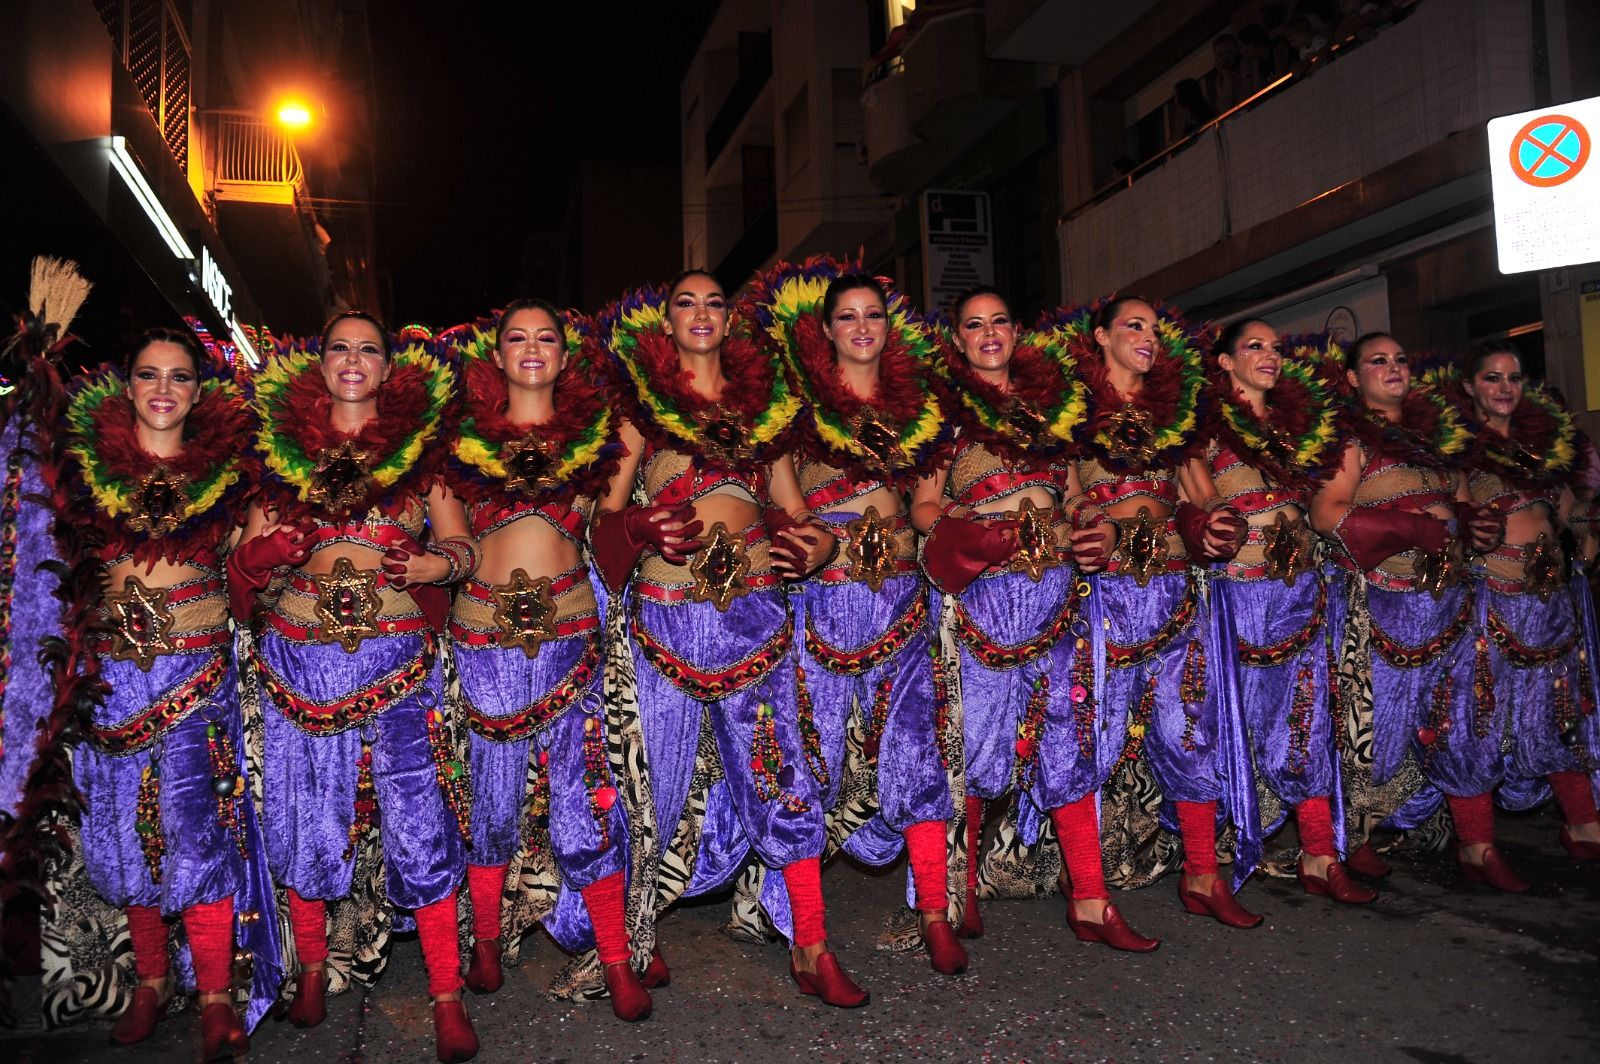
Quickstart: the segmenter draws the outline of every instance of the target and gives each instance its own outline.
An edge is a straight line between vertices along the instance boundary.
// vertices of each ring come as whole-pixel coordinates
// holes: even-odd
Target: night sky
[[[568,199],[570,167],[577,159],[678,159],[677,86],[716,7],[714,1],[530,4],[517,14],[490,13],[490,4],[399,1],[371,5],[372,43],[377,75],[377,251],[380,268],[390,277],[395,320],[446,325],[469,319],[505,301],[519,280],[525,238],[532,231],[555,229]]]

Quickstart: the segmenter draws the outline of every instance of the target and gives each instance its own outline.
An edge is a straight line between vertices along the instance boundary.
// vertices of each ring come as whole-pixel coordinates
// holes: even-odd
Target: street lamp
[[[309,128],[313,120],[312,112],[305,103],[297,99],[290,98],[280,102],[275,112],[278,123],[291,132],[300,132]]]

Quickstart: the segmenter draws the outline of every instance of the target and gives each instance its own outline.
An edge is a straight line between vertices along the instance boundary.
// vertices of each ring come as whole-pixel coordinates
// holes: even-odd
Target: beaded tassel
[[[1290,748],[1286,763],[1287,770],[1294,775],[1303,774],[1309,762],[1309,748],[1315,708],[1315,682],[1314,673],[1308,661],[1302,658],[1298,671],[1289,716]]]
[[[363,739],[362,750],[357,763],[358,773],[354,803],[355,813],[347,840],[347,846],[342,856],[342,861],[349,861],[354,857],[359,841],[374,825],[377,803],[372,771],[372,754],[370,744]]]
[[[213,777],[213,790],[216,796],[218,822],[232,834],[240,858],[248,858],[248,853],[243,816],[243,799],[246,783],[237,768],[238,760],[230,734],[214,722],[208,722],[206,734],[208,755]]]
[[[460,835],[470,850],[472,843],[471,820],[471,797],[465,764],[455,755],[454,748],[445,729],[443,712],[437,707],[429,707],[426,720],[430,750],[434,762],[438,784],[457,823]]]
[[[1332,729],[1335,753],[1342,756],[1345,746],[1344,728],[1342,724],[1342,713],[1341,690],[1336,652],[1332,635],[1325,638],[1325,647],[1329,693],[1328,701],[1333,717]]]
[[[583,751],[584,759],[584,784],[589,797],[590,810],[597,827],[600,848],[607,848],[610,844],[608,812],[616,802],[617,792],[611,781],[603,724],[599,712],[586,716],[584,723]],[[546,772],[541,774],[541,778],[549,778]]]
[[[1179,697],[1184,706],[1185,724],[1181,742],[1184,750],[1191,752],[1197,749],[1194,733],[1200,708],[1206,697],[1206,659],[1203,645],[1198,638],[1191,640],[1186,651],[1179,687]]]
[[[1088,640],[1080,637],[1076,640],[1075,655],[1071,671],[1071,684],[1068,694],[1073,707],[1075,731],[1080,757],[1087,761],[1094,757],[1094,730],[1097,714],[1097,709],[1094,696],[1094,662],[1090,653]]]
[[[951,708],[950,686],[944,662],[936,643],[929,643],[933,665],[934,721],[936,744],[941,767],[948,769],[950,765],[949,731]]]
[[[830,778],[822,748],[821,735],[815,724],[813,703],[806,680],[804,668],[797,665],[795,670],[796,676],[796,695],[799,727],[804,755],[813,777],[822,788],[828,787]]]
[[[160,800],[160,774],[159,767],[153,758],[143,769],[136,801],[136,817],[135,828],[143,855],[152,883],[159,885],[162,881],[162,862],[165,850],[165,843],[161,828]]]
[[[792,785],[794,780],[794,767],[784,763],[777,737],[773,706],[764,700],[758,704],[753,732],[753,747],[750,765],[758,796],[764,801],[780,800],[792,812],[803,812],[809,810],[809,803],[788,793],[784,788]]]
[[[1031,790],[1037,769],[1038,745],[1045,727],[1045,720],[1048,709],[1050,681],[1048,675],[1041,674],[1035,681],[1025,707],[1024,713],[1018,724],[1015,747],[1016,755],[1014,775],[1018,789],[1024,791]]]
[[[1495,697],[1489,657],[1489,640],[1480,633],[1475,640],[1473,675],[1474,712],[1474,735],[1480,739],[1488,738],[1495,707]]]
[[[1427,723],[1417,729],[1417,739],[1426,750],[1425,759],[1431,758],[1436,744],[1443,745],[1446,741],[1447,735],[1452,725],[1450,714],[1450,703],[1453,687],[1451,679],[1447,673],[1433,687],[1430,697],[1430,704]]]
[[[1149,724],[1154,712],[1158,677],[1152,674],[1148,679],[1140,698],[1135,707],[1128,726],[1128,740],[1121,759],[1126,762],[1136,761],[1140,758]]]
[[[538,855],[543,851],[543,843],[548,837],[550,802],[549,771],[548,767],[549,755],[548,750],[540,749],[537,756],[539,766],[527,804],[525,821],[524,846],[529,856]]]
[[[890,698],[892,691],[892,681],[886,678],[880,681],[875,691],[873,701],[869,709],[866,724],[866,734],[863,745],[864,756],[871,762],[875,764],[878,758],[883,734],[886,726]]]

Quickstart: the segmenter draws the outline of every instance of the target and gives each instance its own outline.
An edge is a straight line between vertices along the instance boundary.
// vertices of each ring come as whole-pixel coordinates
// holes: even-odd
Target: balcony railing
[[[253,114],[218,113],[206,116],[211,162],[209,186],[217,200],[293,206],[306,201],[307,188],[303,166],[293,143],[275,127]]]

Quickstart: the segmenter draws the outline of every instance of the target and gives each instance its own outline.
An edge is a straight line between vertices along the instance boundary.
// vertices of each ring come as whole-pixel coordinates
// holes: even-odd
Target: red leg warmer
[[[1551,773],[1547,777],[1554,791],[1567,825],[1582,825],[1596,822],[1600,817],[1589,778],[1581,772],[1569,771]]]
[[[1051,815],[1071,882],[1073,900],[1105,899],[1109,897],[1103,877],[1103,863],[1095,796],[1091,793],[1070,804],[1051,810]]]
[[[1198,876],[1218,873],[1215,845],[1216,802],[1175,802],[1176,810],[1185,853],[1185,875]]]
[[[1455,826],[1458,844],[1462,846],[1483,843],[1492,844],[1494,840],[1494,817],[1491,796],[1487,793],[1464,797],[1446,796]]]
[[[916,895],[916,908],[922,912],[943,913],[948,907],[947,879],[948,865],[946,851],[946,824],[942,821],[925,821],[910,825],[904,832]]]
[[[1294,808],[1303,854],[1315,857],[1336,857],[1329,796],[1323,795],[1305,799]]]
[[[979,867],[981,863],[981,841],[985,806],[982,798],[968,794],[965,799],[966,815],[966,835],[968,864],[967,875],[967,891],[969,896],[975,895],[977,887]]]
[[[125,909],[133,947],[136,972],[140,980],[157,980],[167,975],[169,968],[169,959],[167,945],[168,932],[159,907],[131,905]]]
[[[602,964],[610,964],[628,960],[631,953],[625,922],[625,892],[624,875],[620,870],[583,888],[581,893],[593,925],[598,956]]]
[[[234,909],[232,896],[226,896],[214,902],[194,905],[183,911],[183,921],[191,951],[197,991],[201,994],[220,993],[229,990],[232,984],[233,934]]]
[[[298,959],[303,968],[309,968],[324,962],[327,956],[327,923],[325,902],[318,900],[306,901],[291,888],[288,893],[291,927]]]
[[[457,892],[453,889],[445,898],[416,910],[415,917],[426,970],[428,975],[429,993],[432,997],[459,991],[462,985],[460,970],[461,963],[457,930]]]
[[[477,940],[497,939],[500,934],[500,912],[503,891],[508,865],[504,864],[489,866],[469,864],[467,868],[467,880],[473,911],[473,933]]]
[[[819,858],[808,858],[790,863],[782,870],[790,903],[794,926],[793,945],[797,948],[803,948],[821,943],[826,940],[825,921],[825,907],[821,887]]]

